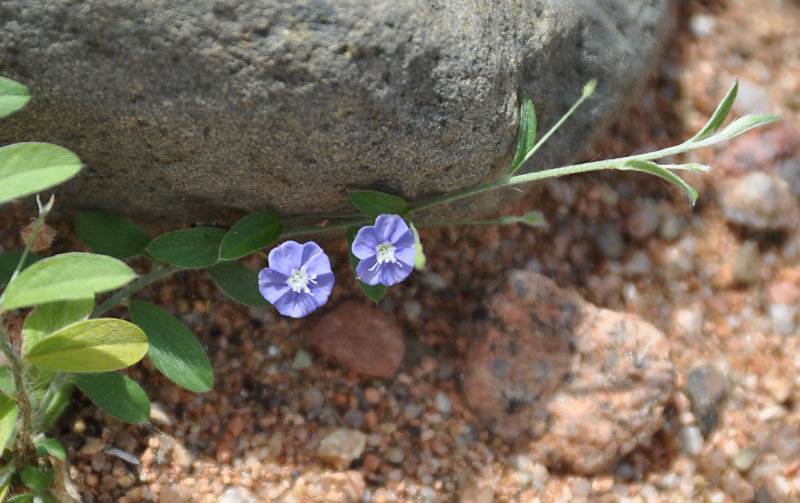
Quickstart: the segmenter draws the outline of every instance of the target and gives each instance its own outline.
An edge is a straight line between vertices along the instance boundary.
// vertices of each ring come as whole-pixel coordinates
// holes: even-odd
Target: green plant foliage
[[[13,432],[18,414],[18,406],[16,400],[10,396],[0,395],[0,453],[5,448]]]
[[[377,303],[384,295],[387,287],[381,284],[373,285],[369,285],[357,279],[356,280],[360,288],[369,299]],[[354,274],[360,260],[352,253],[352,244],[358,231],[358,227],[353,226],[348,228],[346,234],[351,268]]]
[[[706,124],[690,141],[700,141],[714,134],[721,126],[727,117],[735,100],[738,90],[738,79],[734,79],[733,84]]]
[[[418,230],[414,224],[410,222],[410,226],[413,230],[415,243],[414,268],[417,270],[424,270],[427,262],[422,243],[419,234]]]
[[[148,355],[155,366],[169,379],[190,391],[203,392],[210,390],[213,385],[213,373],[207,355],[193,333],[177,319],[161,308],[143,301],[131,301],[129,305],[132,321],[144,330],[150,343]]]
[[[74,390],[74,384],[69,381],[56,388],[51,399],[40,412],[40,422],[42,430],[46,429],[53,425],[61,415],[68,404],[71,396]]]
[[[12,369],[7,366],[0,366],[0,395],[5,395],[12,396],[15,392],[15,381]]]
[[[681,188],[689,198],[693,206],[696,202],[698,195],[696,190],[682,179],[667,169],[654,162],[645,160],[631,159],[625,163],[624,167],[618,169],[628,169],[642,172],[657,176]]]
[[[3,118],[20,109],[29,101],[30,97],[27,88],[23,85],[7,78],[0,77],[0,118]]]
[[[23,326],[22,333],[26,342],[24,354],[38,342],[49,334],[61,328],[84,319],[90,314],[94,306],[94,298],[89,298],[55,302],[39,305],[26,319]]]
[[[47,336],[28,350],[26,362],[47,370],[67,372],[104,372],[121,369],[137,362],[147,353],[148,347],[147,337],[141,329],[132,323],[114,318],[99,318],[74,323]]]
[[[75,224],[77,233],[90,250],[96,253],[107,255],[123,260],[142,254],[152,238],[130,219],[102,212],[87,212],[78,214],[75,218]]]
[[[25,466],[19,473],[22,482],[29,488],[35,491],[42,492],[47,491],[55,475],[55,471],[51,469],[44,470],[33,466]]]
[[[6,310],[63,300],[84,299],[97,293],[114,289],[125,285],[137,276],[132,269],[123,262],[111,257],[87,253],[64,253],[38,261],[20,273],[7,287],[0,300],[0,310]]]
[[[156,237],[148,246],[147,250],[155,259],[168,264],[190,268],[196,268],[209,266],[219,261],[219,248],[227,232],[223,229],[208,227],[199,227],[191,229],[175,231]]]
[[[508,172],[509,175],[513,175],[519,168],[535,144],[537,131],[537,120],[533,103],[527,96],[524,96],[522,104],[520,108],[520,122],[518,130],[517,146],[516,153]]]
[[[233,299],[243,304],[254,307],[268,307],[271,305],[263,298],[258,289],[258,271],[253,270],[236,261],[224,261],[216,264],[208,268],[208,272],[216,284]]]
[[[408,208],[408,204],[403,198],[393,195],[375,191],[361,190],[348,191],[348,195],[353,205],[361,212],[372,219],[382,214],[391,214],[404,215]]]
[[[34,142],[24,142],[0,147],[0,204],[53,187],[75,176],[80,170],[82,165],[78,157],[73,153],[65,148],[50,144]]]
[[[52,456],[62,461],[66,461],[66,451],[61,443],[54,439],[41,435],[35,440],[34,444],[38,455],[42,457]]]
[[[71,379],[78,388],[94,403],[110,415],[122,421],[138,424],[148,421],[150,413],[150,403],[145,393],[139,385],[128,377],[117,372],[109,372],[96,374],[71,374]]]
[[[537,211],[532,211],[520,216],[507,216],[501,217],[499,223],[504,225],[515,224],[524,224],[535,228],[545,226],[546,221],[542,213]]]
[[[273,244],[281,235],[283,228],[282,221],[279,214],[273,211],[266,211],[249,215],[237,222],[231,230],[227,232],[219,248],[219,258],[227,260],[237,259],[252,253]]]
[[[30,493],[25,493],[16,495],[8,499],[6,503],[29,503],[33,502],[33,495]]]
[[[5,286],[11,278],[23,254],[23,251],[11,251],[0,255],[0,286]],[[26,257],[21,269],[24,269],[33,264],[41,260],[41,257],[33,253],[29,252]]]

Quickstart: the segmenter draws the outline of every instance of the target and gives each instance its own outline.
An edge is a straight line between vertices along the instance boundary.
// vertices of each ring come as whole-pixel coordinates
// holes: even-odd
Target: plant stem
[[[156,281],[167,275],[177,271],[187,269],[179,266],[169,265],[160,268],[144,276],[142,276],[132,283],[117,292],[99,306],[91,313],[90,318],[96,318],[102,315],[113,307],[123,299],[139,290],[147,285]]]

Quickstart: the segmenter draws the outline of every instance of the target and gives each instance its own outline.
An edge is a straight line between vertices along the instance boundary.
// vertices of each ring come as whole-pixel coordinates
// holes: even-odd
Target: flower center
[[[307,273],[306,266],[302,266],[299,270],[297,269],[292,270],[285,283],[296,293],[300,293],[302,291],[313,296],[313,294],[308,286],[308,283],[316,284],[317,275]]]
[[[376,247],[376,255],[377,263],[369,270],[371,271],[375,269],[379,266],[385,263],[391,263],[396,264],[400,267],[402,267],[402,263],[398,262],[395,256],[396,247],[387,241]]]

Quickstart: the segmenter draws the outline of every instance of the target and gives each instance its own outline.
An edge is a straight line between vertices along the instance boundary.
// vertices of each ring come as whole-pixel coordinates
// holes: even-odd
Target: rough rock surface
[[[520,95],[533,97],[542,131],[552,125],[577,97],[585,81],[599,79],[597,94],[538,155],[530,170],[571,161],[622,111],[642,84],[665,31],[667,0],[443,2],[434,0],[373,1],[353,0],[231,1],[102,0],[56,3],[45,0],[4,0],[0,6],[0,73],[28,85],[34,98],[24,110],[2,122],[0,144],[23,140],[51,141],[74,150],[88,166],[80,176],[59,191],[62,202],[135,216],[161,218],[153,225],[221,218],[223,208],[250,212],[271,208],[286,214],[339,210],[348,206],[346,188],[380,189],[414,199],[471,186],[500,173],[514,144]],[[486,200],[472,207],[473,212],[493,206]],[[495,203],[508,195],[494,194]]]
[[[311,344],[324,353],[330,356],[357,373],[377,377],[390,377],[394,375],[401,363],[405,352],[405,347],[402,331],[378,309],[355,301],[346,301],[322,317],[311,332]]]
[[[478,323],[475,341],[469,350],[464,386],[467,403],[493,432],[547,465],[585,474],[598,472],[649,439],[663,424],[663,411],[674,390],[674,377],[666,339],[655,327],[635,316],[597,308],[575,294],[561,290],[550,280],[534,272],[516,270],[509,273],[504,290],[491,297],[486,304],[487,317]]]

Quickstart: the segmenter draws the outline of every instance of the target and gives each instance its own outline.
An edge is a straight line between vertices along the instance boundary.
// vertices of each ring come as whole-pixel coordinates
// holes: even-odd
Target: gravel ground
[[[376,308],[405,336],[405,355],[395,378],[363,377],[312,349],[312,331],[326,313],[349,299],[368,306],[349,273],[343,240],[326,243],[339,282],[326,308],[300,321],[231,304],[205,274],[181,274],[141,294],[176,314],[195,331],[209,353],[217,377],[214,391],[200,395],[178,390],[144,361],[129,373],[143,384],[153,402],[152,422],[142,426],[114,422],[78,395],[54,432],[69,449],[67,472],[85,502],[395,501],[646,502],[787,502],[800,500],[800,333],[800,233],[797,228],[800,195],[799,109],[800,105],[800,4],[786,0],[677,1],[676,33],[644,97],[595,149],[593,159],[677,144],[700,128],[737,74],[742,84],[735,111],[782,113],[784,121],[688,158],[714,166],[712,175],[688,178],[702,194],[695,208],[675,189],[655,179],[628,173],[602,173],[541,184],[508,210],[516,214],[535,209],[543,211],[551,225],[542,231],[516,227],[448,228],[422,231],[429,268],[389,291]],[[661,428],[648,440],[601,472],[582,476],[548,467],[489,433],[464,402],[462,384],[473,313],[512,269],[535,270],[600,307],[636,314],[665,333],[676,382]],[[767,181],[743,177],[755,171],[769,175]]]

